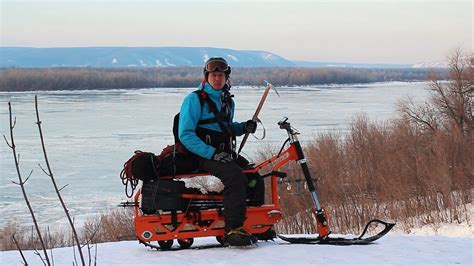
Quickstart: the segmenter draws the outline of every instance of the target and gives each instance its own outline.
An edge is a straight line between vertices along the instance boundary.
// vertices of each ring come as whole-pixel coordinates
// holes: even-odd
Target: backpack
[[[196,172],[198,169],[198,163],[197,159],[192,159],[192,155],[180,144],[166,146],[159,155],[149,152],[145,152],[137,150],[133,156],[124,163],[124,167],[120,174],[125,190],[127,197],[132,197],[139,180],[143,180],[144,184],[152,182],[164,176],[173,176],[181,174]]]

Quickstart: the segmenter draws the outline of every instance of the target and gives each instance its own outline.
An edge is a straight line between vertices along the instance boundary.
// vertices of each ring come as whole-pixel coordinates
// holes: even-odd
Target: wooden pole
[[[258,116],[265,102],[269,92],[273,85],[267,82],[267,84],[263,94],[255,112],[252,118],[252,120],[256,122],[258,120]],[[249,134],[250,133],[245,133],[244,138],[243,138],[239,148],[238,150],[238,154],[240,154],[241,150],[242,150],[248,138]]]

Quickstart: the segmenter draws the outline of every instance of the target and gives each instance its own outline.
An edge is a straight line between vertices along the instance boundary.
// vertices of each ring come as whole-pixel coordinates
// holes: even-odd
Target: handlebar
[[[291,127],[290,123],[288,121],[287,123],[288,119],[287,117],[284,117],[277,123],[280,128],[286,130],[289,136],[290,140],[290,142],[294,142],[298,140],[297,139],[296,135],[300,134],[299,133],[295,128]]]

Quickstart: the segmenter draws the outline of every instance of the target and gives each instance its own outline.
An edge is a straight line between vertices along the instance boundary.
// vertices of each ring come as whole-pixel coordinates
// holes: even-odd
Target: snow
[[[273,55],[274,54],[267,53],[265,54],[263,54],[263,59],[265,60],[269,60]]]
[[[228,55],[226,56],[234,61],[236,61],[236,62],[240,60],[235,56],[230,54],[226,54]]]
[[[474,228],[471,226],[467,226],[464,224],[443,224],[441,225],[426,225],[420,228],[411,229],[411,233],[416,235],[427,236],[442,236],[457,237],[470,236],[474,236]]]
[[[154,66],[162,67],[160,66],[164,66],[160,61],[159,59],[156,59],[155,63],[156,61],[156,65]]]
[[[418,265],[473,265],[473,236],[458,237],[405,235],[390,234],[370,245],[358,246],[297,245],[287,243],[279,239],[267,242],[259,242],[257,246],[245,249],[233,248],[216,248],[196,250],[158,251],[145,247],[136,241],[129,241],[102,243],[97,246],[97,265]],[[72,265],[73,257],[72,247],[54,249],[53,253],[55,265]],[[0,252],[0,261],[2,265],[21,265],[21,258],[17,251]],[[30,265],[43,265],[33,251],[24,251]],[[196,238],[194,245],[216,244],[214,237]],[[90,252],[94,254],[94,247]]]
[[[169,66],[176,66],[176,65],[169,62],[167,58],[165,58],[165,64]]]
[[[457,224],[445,224],[426,226],[416,229],[412,229],[410,234],[403,233],[397,226],[387,235],[369,245],[357,246],[304,245],[290,244],[278,238],[274,241],[260,242],[255,246],[249,248],[217,247],[206,249],[197,249],[170,251],[158,251],[144,246],[135,241],[127,241],[103,243],[97,245],[97,256],[94,255],[96,246],[91,246],[92,264],[97,257],[97,265],[169,265],[173,266],[190,265],[292,265],[434,265],[474,265],[473,257],[474,245],[474,226],[467,222]],[[72,247],[53,249],[54,265],[72,265],[74,256]],[[22,265],[22,260],[18,251],[2,251],[0,255],[0,265]],[[29,265],[44,265],[34,251],[23,251]],[[213,237],[195,238],[193,246],[215,245],[218,241]],[[207,184],[187,183],[212,191],[219,182],[214,181]],[[471,218],[474,205],[469,208]],[[344,237],[344,235],[334,234],[333,237]],[[315,236],[311,235],[299,234],[295,236]],[[350,239],[355,235],[345,235]],[[85,257],[87,252],[85,247],[84,251]],[[179,246],[175,241],[175,247]]]
[[[216,177],[211,175],[208,175],[204,176],[198,176],[191,178],[185,178],[178,180],[184,182],[186,188],[194,188],[199,189],[201,193],[206,194],[210,192],[221,192],[224,188],[224,186],[222,182]]]
[[[448,68],[448,64],[450,64],[446,61],[433,61],[429,62],[420,62],[412,65],[412,68]]]

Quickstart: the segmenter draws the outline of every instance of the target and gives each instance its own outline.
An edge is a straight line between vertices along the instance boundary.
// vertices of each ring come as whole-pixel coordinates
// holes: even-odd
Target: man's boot
[[[224,242],[230,246],[249,246],[254,244],[257,242],[257,238],[248,232],[242,227],[238,227],[230,230],[226,233],[224,238]]]

